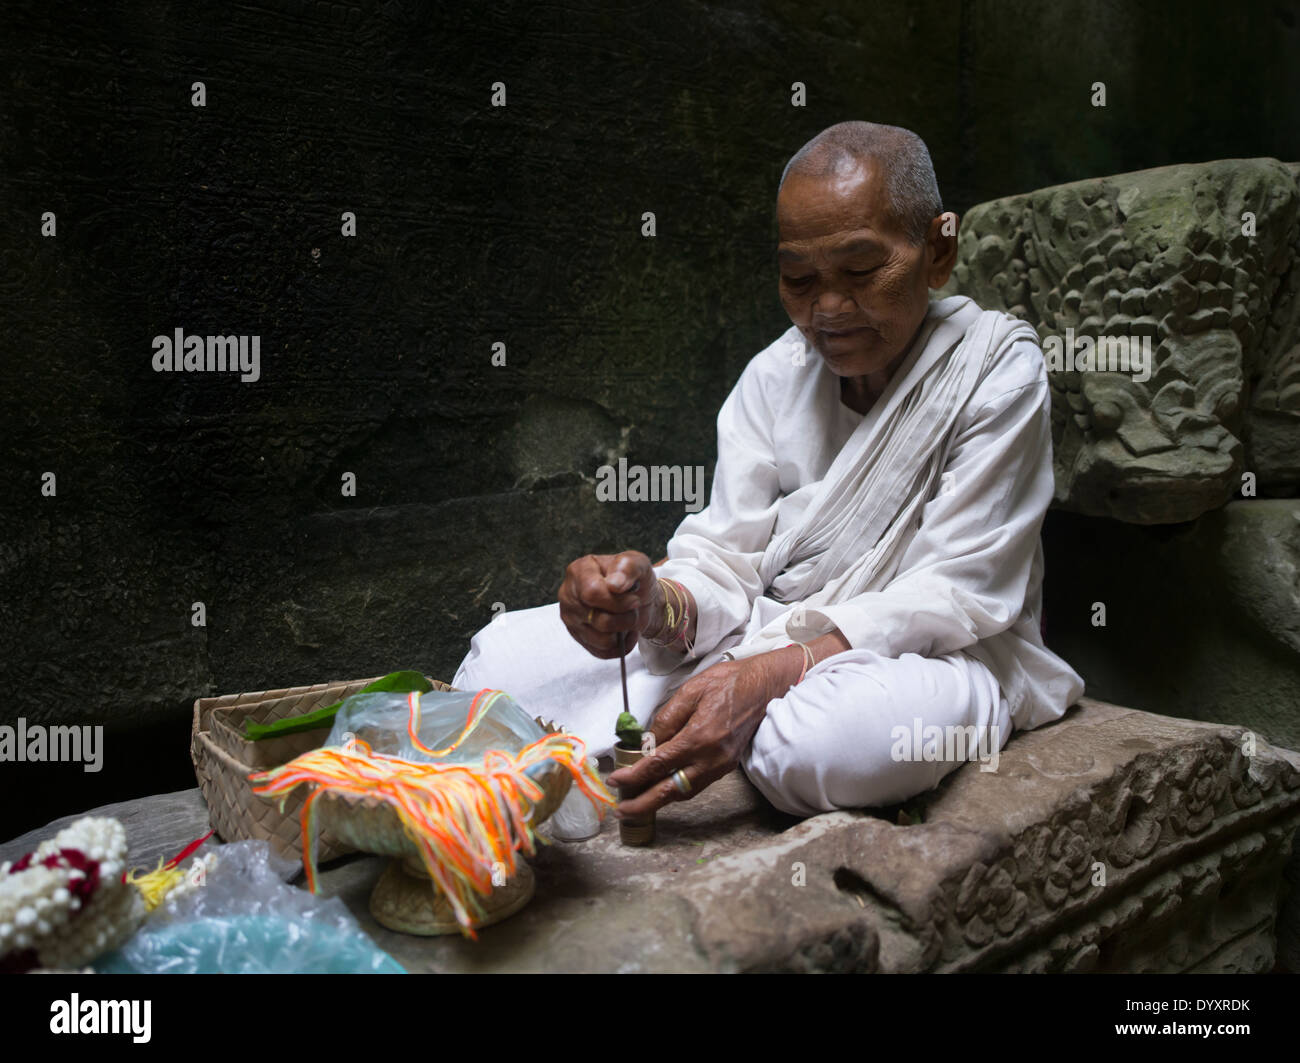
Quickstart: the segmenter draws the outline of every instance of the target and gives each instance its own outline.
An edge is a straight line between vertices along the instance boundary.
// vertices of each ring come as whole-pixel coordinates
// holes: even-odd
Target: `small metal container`
[[[622,844],[630,846],[645,846],[653,843],[655,835],[655,815],[652,813],[645,816],[619,819],[620,840]],[[629,767],[639,762],[646,754],[643,750],[627,750],[616,744],[613,750],[616,768]],[[646,787],[630,787],[618,786],[620,801],[629,800],[643,792]]]

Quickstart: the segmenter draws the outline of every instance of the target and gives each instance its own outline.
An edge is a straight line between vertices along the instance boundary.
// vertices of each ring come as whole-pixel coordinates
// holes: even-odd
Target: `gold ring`
[[[678,769],[671,777],[674,785],[678,791],[684,795],[688,795],[691,791],[691,785],[689,780],[685,774],[684,770]]]

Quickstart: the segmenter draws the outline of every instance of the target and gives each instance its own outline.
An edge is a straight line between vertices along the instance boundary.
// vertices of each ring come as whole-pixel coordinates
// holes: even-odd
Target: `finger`
[[[653,750],[635,764],[620,768],[607,777],[607,781],[615,785],[647,785],[664,777],[683,764],[674,762],[663,767],[642,767],[648,762],[666,754],[670,756],[687,751],[682,763],[689,761],[691,746],[675,742],[681,729],[694,713],[698,704],[698,696],[690,689],[682,689],[675,693],[670,700],[656,711],[653,722],[647,729],[654,738]],[[679,707],[672,715],[673,724],[670,728],[664,721],[670,705]]]
[[[612,636],[618,632],[629,632],[637,629],[637,615],[634,602],[627,603],[627,612],[622,609],[612,612],[588,604],[583,598],[583,587],[597,585],[604,577],[596,555],[588,555],[570,564],[559,592],[561,620],[576,640],[594,652],[598,650],[603,654],[618,654],[618,639]]]
[[[579,598],[588,606],[614,613],[619,613],[634,609],[643,604],[641,590],[645,584],[637,578],[635,565],[630,563],[625,567],[618,567],[618,559],[625,555],[592,555],[595,565],[585,568],[578,574],[577,589]]]
[[[612,659],[620,656],[620,651],[617,640],[620,636],[615,634],[603,635],[584,627],[579,629],[580,633],[574,635],[578,642],[590,653],[600,659]]]
[[[654,735],[657,746],[667,744],[677,736],[695,713],[699,705],[700,695],[694,686],[688,685],[676,692],[672,698],[657,711],[649,728]]]
[[[574,634],[575,638],[597,656],[611,658],[629,654],[636,648],[640,636],[636,628],[632,626],[626,630],[608,632],[584,624],[579,626],[579,634]]]
[[[611,634],[636,630],[638,617],[635,608],[627,611],[609,611],[589,606],[583,616],[583,625],[603,634]]]
[[[605,659],[618,656],[620,652],[618,642],[619,638],[631,638],[628,634],[605,633],[592,626],[585,623],[585,616],[575,618],[572,611],[561,609],[561,620],[571,637],[590,653],[599,658]]]
[[[627,551],[614,556],[606,566],[604,572],[607,584],[612,592],[618,594],[629,593],[636,590],[646,567],[645,562],[649,560],[637,552]]]
[[[700,752],[693,742],[679,738],[662,746],[657,745],[653,752],[648,753],[636,763],[619,769],[606,778],[606,783],[631,789],[649,787],[671,776],[673,771],[687,766],[700,756]]]
[[[725,771],[705,768],[697,765],[689,765],[682,769],[689,787],[684,794],[671,776],[626,802],[621,802],[615,807],[622,818],[644,816],[657,811],[667,804],[692,799],[723,775]]]
[[[575,623],[580,621],[589,607],[582,601],[582,588],[593,581],[598,582],[603,579],[602,571],[597,563],[594,555],[587,555],[572,562],[567,568],[558,595],[563,615],[571,616]]]

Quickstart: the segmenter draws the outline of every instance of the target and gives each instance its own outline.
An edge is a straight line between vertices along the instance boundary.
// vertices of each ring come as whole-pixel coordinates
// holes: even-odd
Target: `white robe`
[[[1040,627],[1042,577],[1041,523],[1053,493],[1049,392],[1043,355],[1031,333],[1021,331],[983,364],[942,443],[906,522],[889,526],[894,550],[863,593],[844,595],[845,574],[863,559],[845,556],[826,574],[825,587],[840,586],[841,595],[814,594],[796,603],[771,597],[772,584],[797,585],[820,558],[797,558],[765,587],[764,559],[773,543],[799,525],[810,505],[825,504],[828,475],[845,469],[840,453],[872,432],[885,439],[901,419],[898,402],[919,376],[909,376],[931,337],[953,314],[973,309],[968,300],[957,297],[933,303],[917,343],[866,418],[842,404],[839,381],[794,326],[750,361],[718,415],[718,456],[709,506],[683,520],[666,548],[669,560],[656,571],[689,587],[699,607],[697,635],[691,658],[641,639],[628,658],[631,709],[644,723],[677,686],[730,651],[740,657],[838,628],[853,647],[810,670],[798,693],[769,705],[769,712],[808,700],[824,677],[849,698],[856,667],[871,690],[907,674],[933,694],[940,667],[903,669],[887,662],[943,661],[943,676],[965,675],[974,690],[967,715],[991,726],[1005,713],[999,747],[1013,726],[1025,730],[1056,719],[1084,692],[1081,677],[1042,643]],[[530,712],[564,724],[586,740],[592,753],[608,751],[621,702],[618,662],[594,659],[567,635],[555,604],[501,615],[476,635],[453,685],[499,687],[512,693]],[[811,797],[808,779],[797,780],[802,796],[797,800],[769,791],[756,775],[789,777],[789,764],[750,774],[777,804],[797,812],[844,806],[822,787]],[[772,734],[782,732],[780,748],[798,744],[799,730],[774,717],[754,739],[772,761]],[[899,719],[913,719],[908,690],[895,690]],[[849,766],[866,763],[860,752],[850,751]],[[888,792],[911,785],[895,779]],[[811,735],[805,747],[825,747]]]

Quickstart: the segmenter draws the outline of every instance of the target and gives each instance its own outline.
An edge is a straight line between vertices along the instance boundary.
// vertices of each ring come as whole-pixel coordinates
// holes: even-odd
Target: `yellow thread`
[[[509,878],[517,872],[517,853],[532,856],[541,838],[535,834],[532,819],[535,804],[545,796],[541,786],[524,772],[549,760],[569,772],[573,783],[597,806],[598,816],[616,802],[585,760],[585,744],[574,735],[548,734],[514,755],[498,750],[488,751],[481,762],[472,764],[418,763],[373,752],[360,738],[343,747],[325,747],[305,753],[282,767],[249,776],[255,793],[280,797],[303,783],[313,788],[302,814],[304,862],[310,890],[314,891],[315,868],[310,849],[315,798],[325,792],[376,798],[394,808],[406,836],[414,843],[430,880],[443,891],[465,935],[475,938],[474,925],[484,912],[479,900],[493,892],[493,871],[499,863]]]
[[[158,869],[147,873],[135,869],[127,876],[127,881],[139,891],[146,906],[146,910],[151,912],[161,904],[169,892],[183,881],[186,873],[178,867],[165,867],[164,862],[160,857]]]

